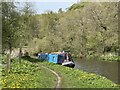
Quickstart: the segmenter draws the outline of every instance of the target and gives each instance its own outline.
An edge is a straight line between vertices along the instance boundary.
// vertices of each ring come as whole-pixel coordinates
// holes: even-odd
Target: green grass
[[[116,84],[106,78],[102,76],[91,73],[89,73],[76,69],[71,68],[58,65],[50,63],[45,62],[41,64],[44,65],[54,70],[60,74],[61,77],[62,75],[62,88],[113,88],[118,85],[116,85]]]
[[[19,60],[15,59],[15,61],[14,59],[11,65],[11,70],[9,74],[7,75],[3,69],[2,75],[3,73],[2,82],[1,80],[3,88],[54,88],[56,83],[56,79],[55,75],[54,75],[49,71],[41,67],[34,63],[28,62],[30,61],[24,61],[26,60],[22,59],[22,63],[20,65],[17,61]]]
[[[61,88],[115,88],[116,84],[106,78],[99,75],[93,74],[94,73],[89,73],[79,70],[55,64],[43,61],[44,62],[40,62],[40,60],[28,57],[24,57],[22,60],[22,63],[20,64],[16,61],[18,61],[17,59],[13,60],[10,74],[7,75],[4,71],[3,69],[2,73],[3,71],[2,83],[4,88],[53,88],[55,87],[57,78],[49,71],[44,68],[40,67],[42,66],[40,65],[48,67],[55,71],[62,77],[62,81]]]
[[[0,79],[1,81],[2,74],[2,66],[3,68],[2,63],[3,58],[1,54],[0,55]],[[0,80],[0,90],[2,87],[1,82]]]

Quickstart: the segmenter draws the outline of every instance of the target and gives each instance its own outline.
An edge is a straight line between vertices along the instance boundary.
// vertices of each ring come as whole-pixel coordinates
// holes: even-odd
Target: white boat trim
[[[71,61],[66,61],[68,62],[63,62],[62,65],[75,64]]]

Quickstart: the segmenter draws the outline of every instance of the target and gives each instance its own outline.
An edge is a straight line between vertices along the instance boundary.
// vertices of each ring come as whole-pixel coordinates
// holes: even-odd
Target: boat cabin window
[[[62,63],[63,59],[64,59],[63,55],[58,55],[58,62],[61,63]]]
[[[53,55],[52,61],[54,62],[55,61],[55,57]]]

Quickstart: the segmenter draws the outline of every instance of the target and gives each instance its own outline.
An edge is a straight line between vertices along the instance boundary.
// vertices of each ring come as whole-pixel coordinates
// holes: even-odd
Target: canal
[[[75,66],[76,64],[75,68],[85,71],[92,73],[98,74],[104,76],[114,82],[118,84],[119,83],[120,85],[119,80],[120,79],[119,76],[120,74],[118,72],[119,69],[118,69],[120,66],[120,62],[110,62],[106,61],[94,60],[85,60],[75,59]]]

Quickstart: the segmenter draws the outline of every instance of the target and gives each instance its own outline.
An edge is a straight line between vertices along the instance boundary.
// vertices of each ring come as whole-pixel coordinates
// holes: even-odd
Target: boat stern
[[[75,63],[72,61],[66,61],[68,62],[64,62],[63,61],[62,66],[67,66],[73,68],[75,67]]]

